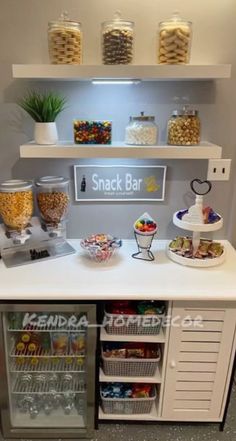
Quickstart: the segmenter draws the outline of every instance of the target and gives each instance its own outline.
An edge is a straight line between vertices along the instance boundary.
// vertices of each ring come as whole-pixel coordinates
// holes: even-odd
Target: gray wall
[[[0,113],[0,179],[15,177],[33,178],[45,174],[60,174],[72,177],[72,165],[78,163],[88,163],[90,161],[64,160],[39,160],[19,159],[19,145],[33,138],[33,122],[15,104],[17,98],[30,88],[58,90],[68,98],[68,107],[57,121],[60,139],[72,139],[72,122],[74,118],[109,119],[113,121],[113,140],[121,140],[124,136],[124,131],[129,115],[138,114],[142,109],[148,114],[155,114],[160,130],[160,141],[165,142],[167,120],[176,104],[189,103],[199,108],[202,125],[203,138],[223,145],[223,156],[234,160],[236,147],[234,114],[236,102],[235,79],[235,54],[234,43],[236,39],[235,23],[236,15],[234,0],[214,0],[191,2],[186,0],[165,2],[161,0],[86,0],[59,0],[1,0],[0,35],[1,40]],[[136,64],[155,64],[155,39],[158,22],[168,17],[178,6],[183,17],[193,20],[194,26],[194,34],[192,52],[192,63],[233,63],[233,79],[213,82],[171,82],[145,83],[129,86],[96,86],[89,83],[64,82],[30,82],[22,80],[13,80],[11,76],[11,63],[47,63],[47,22],[58,17],[61,11],[67,8],[72,18],[82,21],[84,32],[84,64],[100,64],[100,23],[104,20],[111,18],[117,8],[121,9],[123,16],[136,22]],[[108,231],[124,238],[132,236],[132,223],[142,212],[147,211],[159,222],[159,238],[170,238],[180,231],[171,224],[172,213],[192,202],[192,197],[189,191],[189,181],[195,177],[206,178],[207,161],[196,161],[178,160],[155,162],[168,165],[166,195],[165,202],[147,204],[143,203],[74,203],[72,187],[72,202],[68,227],[68,237],[80,237],[95,231]],[[234,225],[234,217],[236,202],[234,198],[234,170],[228,183],[214,183],[213,189],[206,201],[225,217],[224,228],[214,236],[236,240]],[[134,163],[134,161],[126,161],[116,160],[116,163]],[[108,164],[115,161],[107,160]],[[93,160],[90,163],[101,162]]]

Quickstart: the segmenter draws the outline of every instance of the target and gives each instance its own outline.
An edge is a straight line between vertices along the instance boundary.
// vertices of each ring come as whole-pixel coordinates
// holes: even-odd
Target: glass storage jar
[[[191,44],[192,36],[192,24],[190,21],[186,21],[181,18],[178,13],[175,13],[170,20],[163,21],[159,25],[159,39],[158,62],[161,64],[188,64],[190,59]]]
[[[173,110],[172,116],[168,122],[168,145],[176,145],[189,146],[196,145],[200,143],[201,127],[200,121],[197,109],[189,109],[184,107],[182,110]]]
[[[145,116],[143,111],[139,116],[130,117],[130,121],[125,131],[125,143],[131,145],[155,145],[157,142],[158,128],[155,122],[155,116]]]
[[[134,42],[134,22],[124,20],[120,18],[120,13],[116,12],[114,20],[107,21],[102,23],[102,44],[103,60],[103,64],[108,65],[127,64],[131,64],[133,60]]]
[[[37,202],[39,211],[42,219],[45,224],[52,227],[57,228],[60,224],[60,223],[66,219],[68,213],[70,200],[69,195],[69,180],[63,177],[59,176],[47,176],[39,178],[36,182],[37,192]]]
[[[0,214],[6,227],[10,231],[15,231],[21,234],[25,229],[30,221],[33,214],[33,191],[32,189],[33,185],[31,181],[19,180],[8,180],[0,184]]]
[[[49,54],[50,60],[52,64],[82,64],[82,35],[81,24],[76,21],[69,20],[67,13],[62,13],[58,21],[49,22],[48,27],[48,42]]]

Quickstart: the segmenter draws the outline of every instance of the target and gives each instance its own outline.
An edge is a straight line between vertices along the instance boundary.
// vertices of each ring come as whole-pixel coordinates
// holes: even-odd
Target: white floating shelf
[[[222,228],[223,226],[223,219],[221,216],[220,220],[214,223],[204,224],[194,224],[190,222],[185,221],[178,218],[178,212],[176,212],[173,216],[173,224],[180,228],[188,231],[201,232],[211,232],[216,231]]]
[[[109,376],[105,375],[102,369],[103,368],[100,368],[99,381],[102,382],[115,382],[120,381],[118,382],[139,383],[148,383],[157,384],[161,383],[161,377],[159,368],[157,366],[157,368],[156,372],[154,376],[142,376],[144,377],[136,376],[129,377],[127,376]]]
[[[141,342],[160,343],[164,343],[165,341],[165,336],[163,332],[163,330],[161,330],[159,334],[155,335],[126,335],[118,335],[108,334],[104,328],[101,328],[100,341],[111,341],[120,342],[118,341],[125,342],[138,342],[136,341]]]
[[[99,407],[99,420],[119,420],[148,421],[158,421],[161,419],[159,418],[158,417],[156,407],[154,402],[151,413],[147,414],[105,414],[102,409],[103,408]]]
[[[102,79],[106,80],[113,79],[139,79],[144,81],[189,80],[209,80],[230,78],[231,74],[231,65],[227,64],[205,65],[125,65],[118,65],[114,66],[106,65],[64,65],[42,64],[15,64],[12,66],[13,78],[23,79],[50,80],[90,81],[94,79]]]
[[[167,145],[145,146],[128,146],[121,142],[116,142],[111,145],[77,145],[70,142],[61,142],[56,145],[39,145],[34,143],[30,143],[20,146],[20,156],[23,158],[92,158],[116,158],[159,159],[220,159],[222,155],[222,147],[208,142],[203,142],[197,146],[171,146]]]

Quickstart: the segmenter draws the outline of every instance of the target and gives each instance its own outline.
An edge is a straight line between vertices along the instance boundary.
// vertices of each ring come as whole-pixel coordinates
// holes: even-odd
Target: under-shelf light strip
[[[126,80],[111,79],[107,80],[102,80],[94,79],[93,81],[92,79],[92,84],[97,85],[127,85],[138,84],[142,81],[140,79]]]

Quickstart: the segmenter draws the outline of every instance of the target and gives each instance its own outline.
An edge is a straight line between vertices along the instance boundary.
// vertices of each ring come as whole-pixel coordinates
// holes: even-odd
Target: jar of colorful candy
[[[80,144],[111,144],[112,136],[112,125],[111,121],[102,121],[74,120],[74,139],[75,143]]]

